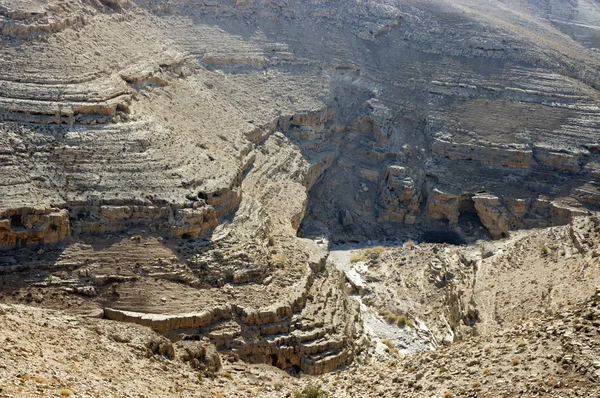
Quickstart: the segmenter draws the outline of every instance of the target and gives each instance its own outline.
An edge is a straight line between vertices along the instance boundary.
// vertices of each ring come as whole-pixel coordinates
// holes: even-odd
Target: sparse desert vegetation
[[[352,263],[361,262],[365,262],[369,260],[374,257],[377,258],[386,251],[383,246],[376,246],[361,250],[356,253],[352,255],[350,260]]]
[[[309,385],[301,391],[294,393],[294,398],[328,398],[330,397],[329,393],[325,392],[320,385]]]
[[[393,313],[389,312],[391,313],[387,313],[383,316],[386,321],[390,323],[394,323],[402,327],[406,326],[408,320],[407,319],[406,315],[402,314],[397,314]]]

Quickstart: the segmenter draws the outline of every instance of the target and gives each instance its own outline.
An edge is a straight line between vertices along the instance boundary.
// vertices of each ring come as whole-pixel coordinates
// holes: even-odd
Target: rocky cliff
[[[502,238],[519,229],[569,224],[574,217],[598,210],[600,163],[599,55],[595,47],[600,14],[592,0],[573,3],[437,1],[214,1],[14,1],[0,0],[1,57],[0,66],[0,270],[7,295],[44,305],[145,324],[175,339],[209,337],[217,346],[244,359],[319,374],[351,361],[364,339],[356,306],[344,295],[343,276],[321,263],[325,252],[305,237],[328,237],[335,241],[411,237],[421,240]]]

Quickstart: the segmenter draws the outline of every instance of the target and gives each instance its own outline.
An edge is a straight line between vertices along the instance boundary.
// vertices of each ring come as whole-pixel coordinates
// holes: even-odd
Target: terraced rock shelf
[[[573,396],[596,395],[594,326],[599,264],[597,212],[600,208],[600,9],[596,1],[348,0],[0,0],[0,344],[0,396],[28,395],[35,391],[64,396],[290,396],[316,383],[335,396],[510,396],[521,394]],[[46,358],[61,358],[55,365],[30,356],[44,332],[59,343],[40,343]],[[71,357],[61,337],[91,343]],[[98,366],[100,346],[111,350],[107,366]],[[507,377],[501,383],[487,375]]]

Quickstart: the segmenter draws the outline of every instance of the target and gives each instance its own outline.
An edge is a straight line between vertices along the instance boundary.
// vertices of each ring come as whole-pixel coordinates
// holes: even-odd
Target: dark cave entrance
[[[462,245],[466,243],[462,236],[458,233],[449,229],[431,229],[424,231],[421,235],[421,241],[425,243],[445,243],[455,245]]]
[[[444,243],[454,245],[463,245],[469,242],[478,239],[489,239],[489,234],[487,229],[482,223],[471,195],[465,195],[458,198],[457,208],[459,215],[457,224],[451,227],[446,222],[443,227],[437,228],[431,228],[424,231],[421,235],[421,241],[427,243]]]
[[[271,365],[276,367],[277,366],[279,361],[278,359],[278,355],[276,354],[270,354],[269,359],[270,359],[270,363]]]
[[[459,213],[458,224],[459,229],[463,237],[472,237],[478,239],[486,239],[490,237],[487,229],[481,221],[473,200],[473,195],[465,195],[459,199],[458,208]]]
[[[464,214],[477,214],[474,201],[473,202],[472,196],[468,196],[464,197],[459,198],[458,209],[458,210],[461,216]]]
[[[23,223],[23,219],[22,215],[18,214],[14,215],[11,215],[10,217],[11,229],[15,229],[19,228],[20,229],[24,229],[25,227]]]

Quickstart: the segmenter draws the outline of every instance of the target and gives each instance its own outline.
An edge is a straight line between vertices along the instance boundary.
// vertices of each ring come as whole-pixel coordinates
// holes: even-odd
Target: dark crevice
[[[441,230],[428,230],[424,231],[421,235],[421,241],[427,243],[445,243],[455,245],[461,245],[465,244],[465,241],[460,234],[454,231],[448,230]]]
[[[12,215],[10,216],[11,226],[12,229],[19,228],[25,228],[23,221],[22,215],[18,214],[14,215]]]

